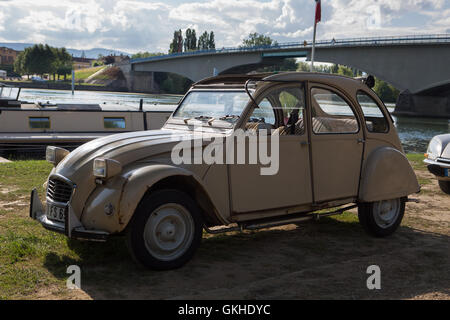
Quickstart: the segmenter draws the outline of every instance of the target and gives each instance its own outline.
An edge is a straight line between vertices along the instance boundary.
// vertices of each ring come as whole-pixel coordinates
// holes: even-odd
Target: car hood
[[[446,158],[450,159],[450,134],[446,134],[448,135],[442,135],[441,134],[440,139],[442,143],[443,151],[441,156],[442,158]]]
[[[440,155],[439,156],[443,158],[450,158],[450,134],[441,134],[443,135],[438,135],[433,138],[439,140],[442,146],[442,150]]]
[[[116,134],[93,140],[79,147],[69,154],[56,168],[55,173],[70,179],[77,184],[77,171],[83,176],[82,172],[86,170],[92,171],[92,164],[94,159],[101,157],[115,160],[120,162],[123,167],[139,160],[171,152],[174,145],[184,140],[193,140],[196,136],[193,131],[163,129],[159,130],[153,130]],[[222,135],[218,133],[207,134],[209,137]]]

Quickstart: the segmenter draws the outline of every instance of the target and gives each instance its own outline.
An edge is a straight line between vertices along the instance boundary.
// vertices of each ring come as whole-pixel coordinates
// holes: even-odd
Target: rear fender
[[[409,195],[420,191],[420,187],[413,169],[404,154],[398,150],[391,147],[382,147],[374,149],[365,161],[363,165],[363,171],[361,177],[361,184],[358,201],[362,202],[370,202],[405,197]]]

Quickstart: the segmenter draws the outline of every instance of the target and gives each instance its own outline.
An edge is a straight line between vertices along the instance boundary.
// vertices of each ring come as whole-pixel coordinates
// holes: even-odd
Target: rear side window
[[[357,100],[360,105],[364,115],[366,126],[369,132],[380,133],[387,133],[389,129],[388,122],[383,113],[381,108],[375,100],[366,93],[362,91],[358,91],[357,96]]]
[[[312,102],[312,122],[313,132],[317,134],[324,134],[331,133],[335,134],[350,133],[355,133],[359,131],[359,125],[355,114],[352,108],[341,96],[334,92],[326,89],[318,88],[312,88],[311,92]]]

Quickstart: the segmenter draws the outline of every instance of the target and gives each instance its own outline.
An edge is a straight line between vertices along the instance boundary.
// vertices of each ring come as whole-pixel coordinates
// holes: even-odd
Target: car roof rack
[[[205,85],[220,84],[245,84],[249,80],[260,80],[268,76],[275,74],[276,73],[257,73],[253,74],[229,74],[216,76],[203,79],[193,84],[193,86]]]

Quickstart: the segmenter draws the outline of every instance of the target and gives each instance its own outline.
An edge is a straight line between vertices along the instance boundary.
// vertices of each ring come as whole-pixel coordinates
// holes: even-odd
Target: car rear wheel
[[[405,209],[405,198],[396,198],[396,199],[377,201],[378,202],[362,203],[358,205],[358,217],[361,224],[366,231],[370,234],[377,237],[384,237],[390,235],[396,231],[402,220]]]
[[[202,236],[202,222],[200,210],[197,204],[185,193],[177,190],[161,190],[150,194],[144,197],[136,210],[127,234],[127,243],[132,257],[139,263],[150,269],[161,270],[166,270],[180,267],[191,259],[200,244]]]
[[[440,187],[443,192],[447,194],[450,194],[450,181],[446,181],[438,180],[439,184]]]

